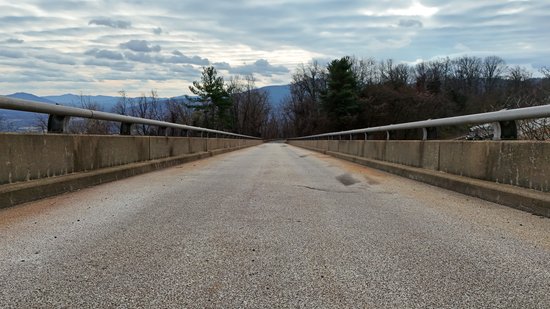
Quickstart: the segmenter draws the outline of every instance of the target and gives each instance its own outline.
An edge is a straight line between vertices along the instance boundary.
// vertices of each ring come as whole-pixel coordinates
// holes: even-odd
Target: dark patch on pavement
[[[352,185],[356,183],[359,183],[360,181],[354,178],[350,174],[346,173],[336,177],[337,180],[343,184],[343,185],[348,186]]]

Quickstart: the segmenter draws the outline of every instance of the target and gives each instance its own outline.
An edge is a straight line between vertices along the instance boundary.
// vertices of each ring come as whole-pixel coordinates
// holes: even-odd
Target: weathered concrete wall
[[[261,144],[261,140],[215,139],[175,137],[119,136],[68,135],[18,134],[4,133],[0,135],[0,185],[69,174],[77,172],[94,170],[102,168],[111,167],[169,157],[175,157],[188,154]]]
[[[443,172],[457,175],[527,188],[550,193],[550,142],[526,141],[362,141],[358,140],[304,141],[290,140],[290,144],[310,149],[340,153],[366,158]]]

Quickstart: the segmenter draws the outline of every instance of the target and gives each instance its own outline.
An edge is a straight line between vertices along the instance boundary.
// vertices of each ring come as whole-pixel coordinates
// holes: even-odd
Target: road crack
[[[329,189],[319,188],[303,185],[297,185],[295,186],[300,187],[316,191],[326,192],[331,193],[356,193],[356,191],[345,191],[333,190]]]

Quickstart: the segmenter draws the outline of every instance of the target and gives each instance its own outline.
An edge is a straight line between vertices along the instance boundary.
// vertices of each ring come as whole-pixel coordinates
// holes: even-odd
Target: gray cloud
[[[205,66],[210,64],[210,61],[208,59],[199,57],[200,56],[194,56],[190,57],[183,54],[179,51],[175,49],[172,53],[172,56],[165,59],[161,62],[171,63],[182,64],[193,64],[198,65]]]
[[[154,34],[158,35],[162,34],[163,31],[161,27],[156,27],[158,28],[154,28],[153,31]]]
[[[38,55],[34,57],[49,63],[67,65],[74,65],[76,64],[75,60],[69,57],[64,55],[54,54],[41,54],[43,55]]]
[[[181,74],[188,76],[194,77],[199,75],[199,70],[195,67],[191,65],[177,65],[172,67],[171,66],[171,70],[176,73]]]
[[[15,50],[12,50],[0,49],[0,57],[13,58],[21,58],[25,57],[25,54],[23,52]]]
[[[5,26],[14,25],[12,24],[21,25],[32,24],[38,22],[43,22],[57,20],[54,18],[45,17],[31,16],[1,16],[0,19],[0,25]]]
[[[131,22],[120,20],[114,20],[110,18],[104,18],[100,19],[94,19],[90,20],[88,24],[91,25],[107,26],[107,27],[123,29],[127,29],[131,27]]]
[[[122,48],[131,50],[137,52],[146,52],[144,53],[153,52],[160,52],[161,48],[159,45],[151,45],[148,41],[144,40],[131,40],[125,43],[121,43],[120,46]]]
[[[253,63],[235,67],[230,68],[229,71],[232,74],[246,75],[253,74],[259,74],[265,76],[271,76],[273,75],[289,73],[289,69],[283,66],[274,66],[270,64],[267,60],[263,59],[259,59]]]
[[[85,55],[91,55],[99,59],[122,60],[124,60],[123,56],[120,52],[107,50],[93,49],[92,49],[85,52]]]
[[[231,70],[231,65],[229,63],[225,62],[216,62],[218,63],[213,63],[213,66],[218,70],[224,70],[228,71]]]
[[[5,43],[12,44],[20,44],[24,43],[24,40],[19,39],[15,39],[11,38],[12,39],[8,39],[4,41]]]
[[[178,51],[173,51],[171,55],[154,54],[154,55],[148,52],[140,52],[126,51],[122,53],[117,51],[94,48],[86,51],[83,55],[92,56],[96,59],[105,59],[117,61],[127,61],[145,64],[165,65],[168,64],[178,64],[197,65],[202,66],[207,65],[211,62],[208,59],[197,56],[187,56]]]
[[[133,64],[122,61],[111,61],[104,59],[89,59],[84,62],[85,65],[94,66],[98,66],[110,68],[111,70],[128,72],[133,70],[134,69],[134,65]]]
[[[405,19],[403,20],[399,20],[399,27],[403,27],[407,28],[414,27],[422,28],[423,27],[423,23],[421,21],[412,19]]]
[[[127,60],[144,63],[151,63],[156,62],[156,59],[155,59],[150,55],[146,53],[141,53],[125,52],[124,54]]]

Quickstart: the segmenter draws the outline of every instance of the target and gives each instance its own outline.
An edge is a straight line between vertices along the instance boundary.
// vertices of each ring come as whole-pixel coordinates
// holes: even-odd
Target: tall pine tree
[[[358,101],[357,88],[358,88],[357,81],[352,69],[353,64],[351,58],[347,56],[340,59],[335,59],[328,65],[327,88],[326,92],[321,96],[323,109],[333,130],[344,130],[352,127],[360,110],[360,105]]]
[[[197,97],[187,97],[189,102],[188,107],[192,108],[201,115],[201,125],[210,128],[222,130],[226,130],[231,128],[232,121],[230,111],[232,104],[231,97],[222,77],[217,75],[217,70],[212,66],[202,68],[203,70],[200,81],[194,81],[192,86],[189,86],[190,91]]]

